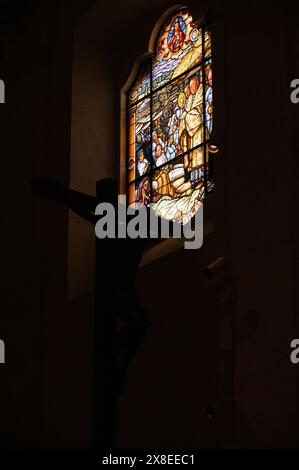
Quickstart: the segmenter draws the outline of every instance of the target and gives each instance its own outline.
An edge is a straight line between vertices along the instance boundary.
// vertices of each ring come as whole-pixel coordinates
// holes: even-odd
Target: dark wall
[[[284,73],[289,59],[286,43],[290,34],[287,18],[283,16],[284,10],[273,5],[270,11],[264,10],[254,17],[254,35],[252,29],[252,16],[245,11],[242,16],[234,17],[232,8],[227,10],[226,28],[229,33],[227,39],[228,99],[228,195],[229,213],[230,259],[233,273],[237,277],[236,296],[236,355],[235,359],[236,435],[237,444],[241,446],[276,447],[290,447],[298,445],[296,411],[298,402],[296,387],[296,377],[298,372],[289,360],[290,340],[296,337],[295,323],[296,313],[293,302],[292,277],[291,273],[292,257],[289,242],[293,229],[292,216],[288,209],[287,196],[291,188],[289,177],[290,156],[287,146],[291,138],[286,122],[290,105],[289,86],[293,74],[297,75],[298,63],[294,62],[290,77]],[[255,318],[251,334],[244,337],[240,328]],[[249,423],[254,434],[252,442],[248,441],[244,427],[244,419]],[[240,60],[241,51],[246,51],[246,60]]]
[[[6,104],[1,106],[2,201],[3,205],[2,232],[3,236],[1,288],[1,306],[0,335],[6,345],[6,365],[0,367],[0,413],[1,417],[0,446],[4,448],[56,446],[71,444],[72,436],[69,416],[63,413],[64,399],[57,392],[63,385],[59,371],[59,364],[66,367],[65,344],[69,344],[68,354],[72,351],[71,338],[79,334],[70,327],[70,319],[66,316],[67,230],[68,213],[64,208],[33,196],[30,189],[31,176],[55,176],[67,184],[69,176],[70,132],[73,32],[74,26],[83,11],[81,2],[73,2],[72,9],[63,2],[29,1],[25,2],[1,2],[1,65],[0,74],[6,85]],[[68,342],[59,343],[56,338],[65,330],[67,324],[69,328]],[[68,431],[61,437],[58,430],[63,428],[62,422],[69,422]],[[81,310],[75,303],[73,315]],[[56,363],[56,375],[51,373]],[[73,369],[79,366],[72,362]],[[88,314],[85,319],[88,325]]]

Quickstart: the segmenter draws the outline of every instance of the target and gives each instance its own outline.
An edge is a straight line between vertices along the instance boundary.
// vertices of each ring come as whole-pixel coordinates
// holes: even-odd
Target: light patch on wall
[[[96,181],[104,178],[116,176],[115,142],[116,124],[114,113],[115,93],[113,77],[114,65],[113,56],[110,49],[101,44],[101,33],[99,28],[99,41],[87,39],[88,25],[91,19],[89,13],[79,24],[75,33],[74,47],[72,104],[71,147],[70,176],[69,184],[71,188],[95,196],[96,188]],[[94,290],[95,254],[95,242],[94,227],[70,212],[69,221],[68,266],[68,300],[73,300]]]

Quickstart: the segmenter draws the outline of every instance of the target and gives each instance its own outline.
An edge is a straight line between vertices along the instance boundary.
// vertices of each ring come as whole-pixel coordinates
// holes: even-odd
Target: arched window
[[[184,223],[188,222],[199,208],[204,198],[213,188],[213,175],[209,144],[213,123],[212,63],[211,38],[207,25],[194,21],[189,11],[180,7],[164,24],[156,41],[154,54],[141,65],[136,79],[127,94],[128,123],[127,136],[127,195],[130,206],[137,208],[141,205],[151,204],[156,213],[163,218],[180,221]]]

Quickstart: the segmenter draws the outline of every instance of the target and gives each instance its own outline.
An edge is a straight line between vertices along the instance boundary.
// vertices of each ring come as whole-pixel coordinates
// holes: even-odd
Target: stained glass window
[[[214,188],[212,161],[208,146],[213,124],[212,56],[211,51],[211,36],[207,25],[194,22],[188,9],[180,9],[168,19],[158,38],[155,53],[152,58],[142,65],[137,77],[127,96],[128,114],[128,145],[127,172],[128,198],[130,206],[137,208],[141,205],[150,205],[160,217],[187,223],[201,205],[204,198]]]

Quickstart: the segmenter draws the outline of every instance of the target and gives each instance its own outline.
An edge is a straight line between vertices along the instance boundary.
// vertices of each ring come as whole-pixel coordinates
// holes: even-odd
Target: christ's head
[[[118,197],[118,183],[115,179],[106,178],[100,180],[96,182],[97,198],[98,198],[100,202],[106,202],[110,203],[114,205],[117,205]]]

